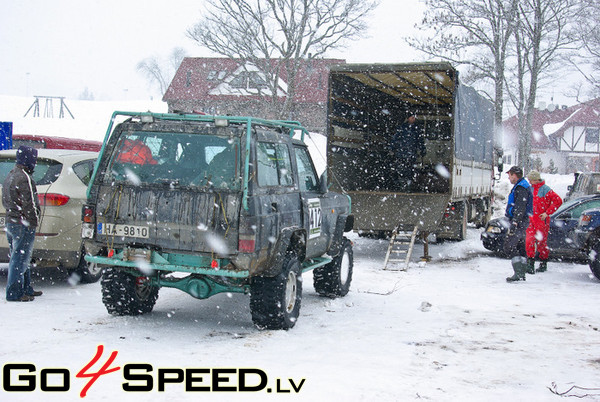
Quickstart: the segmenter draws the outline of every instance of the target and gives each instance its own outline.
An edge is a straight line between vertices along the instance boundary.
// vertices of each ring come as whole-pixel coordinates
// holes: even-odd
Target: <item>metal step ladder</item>
[[[397,228],[393,231],[391,236],[390,241],[384,262],[384,270],[391,269],[387,267],[389,263],[394,263],[401,262],[404,264],[401,270],[407,270],[409,264],[418,230],[416,225],[412,231],[403,231]],[[392,254],[405,255],[405,258],[393,258]]]

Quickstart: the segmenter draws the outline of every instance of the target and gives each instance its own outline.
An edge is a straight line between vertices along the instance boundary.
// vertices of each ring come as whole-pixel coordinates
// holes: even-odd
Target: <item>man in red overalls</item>
[[[116,162],[137,164],[141,165],[148,164],[154,165],[158,163],[153,157],[150,148],[140,140],[136,140],[124,139],[124,140],[121,146],[120,154],[119,154]]]
[[[549,229],[550,215],[556,211],[562,203],[561,197],[557,194],[542,180],[538,171],[532,170],[527,177],[532,187],[533,193],[533,214],[530,219],[530,223],[526,232],[527,273],[532,274],[536,272],[543,272],[547,270],[547,261],[549,257],[549,250],[547,246],[547,241]],[[534,266],[536,251],[536,244],[540,262],[539,268],[536,270]]]

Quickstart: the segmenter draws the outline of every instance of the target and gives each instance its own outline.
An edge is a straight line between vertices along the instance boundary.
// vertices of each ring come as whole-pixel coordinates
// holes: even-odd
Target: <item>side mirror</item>
[[[328,186],[327,175],[327,171],[324,171],[321,175],[319,179],[319,189],[320,193],[324,194],[328,192]]]

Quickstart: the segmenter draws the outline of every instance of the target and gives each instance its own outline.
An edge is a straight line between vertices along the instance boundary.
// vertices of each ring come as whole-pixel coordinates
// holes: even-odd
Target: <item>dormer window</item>
[[[232,88],[241,89],[260,89],[267,88],[267,84],[265,80],[258,72],[253,71],[249,72],[245,71],[240,73],[234,78],[229,83]]]
[[[219,71],[213,70],[208,73],[207,80],[210,81],[222,80],[225,77],[226,73],[225,71]]]

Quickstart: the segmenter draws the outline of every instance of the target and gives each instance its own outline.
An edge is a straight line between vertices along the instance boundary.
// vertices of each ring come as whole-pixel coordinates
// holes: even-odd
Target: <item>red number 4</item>
[[[103,345],[98,345],[96,354],[92,360],[77,373],[76,378],[91,378],[86,385],[80,393],[80,397],[83,398],[85,397],[88,390],[95,382],[100,376],[114,372],[120,370],[120,367],[116,367],[109,369],[108,368],[114,361],[119,351],[113,351],[110,356],[106,363],[101,367],[99,371],[91,373],[86,373],[93,365],[97,363],[101,356],[103,352]]]

